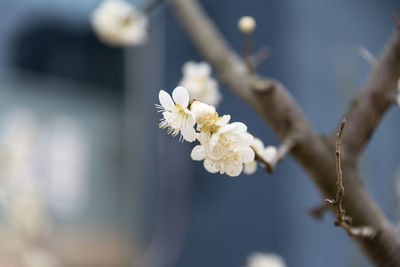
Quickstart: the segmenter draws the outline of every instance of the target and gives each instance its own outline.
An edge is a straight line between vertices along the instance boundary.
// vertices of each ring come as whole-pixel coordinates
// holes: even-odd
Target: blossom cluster
[[[183,86],[178,86],[172,93],[172,97],[166,92],[162,90],[159,93],[159,97],[160,105],[155,105],[163,115],[159,128],[166,128],[168,133],[174,136],[180,135],[180,139],[190,142],[198,140],[200,144],[194,147],[191,153],[191,159],[198,161],[203,161],[204,168],[211,173],[217,173],[226,174],[233,177],[239,175],[246,164],[253,164],[255,159],[255,149],[253,146],[256,139],[252,135],[247,132],[247,127],[244,123],[238,122],[230,123],[230,115],[219,116],[214,106],[202,102],[197,100],[189,101],[190,97],[188,92]]]
[[[184,64],[182,69],[183,75],[182,79],[179,84],[184,87],[189,91],[191,99],[195,99],[197,100],[216,107],[222,99],[221,95],[218,89],[218,83],[215,79],[211,77],[211,66],[206,62],[201,62],[197,63],[193,61],[189,61]]]
[[[100,40],[109,45],[118,47],[121,46],[130,46],[143,44],[147,39],[147,34],[148,20],[147,15],[127,1],[123,0],[104,0],[94,11],[91,17],[91,21],[93,28]]]

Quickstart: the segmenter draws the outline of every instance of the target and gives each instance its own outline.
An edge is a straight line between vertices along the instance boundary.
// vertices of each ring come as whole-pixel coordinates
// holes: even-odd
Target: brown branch
[[[336,218],[335,225],[343,228],[350,236],[361,237],[367,237],[372,238],[374,233],[373,229],[369,227],[358,227],[356,228],[351,226],[351,218],[345,215],[345,211],[342,206],[342,203],[345,193],[344,189],[342,172],[341,165],[341,156],[340,143],[343,131],[346,124],[346,119],[343,119],[340,126],[336,136],[336,165],[337,183],[336,181],[337,189],[337,194],[336,199],[330,200],[332,199],[326,199],[325,201],[330,204],[336,207]]]
[[[330,209],[330,207],[332,206],[325,202],[324,202],[319,205],[310,209],[307,213],[314,218],[318,220],[321,220],[324,214]]]
[[[346,129],[345,136],[343,144],[343,148],[352,159],[356,159],[358,155],[362,152],[384,115],[390,106],[394,104],[393,100],[396,93],[397,82],[400,75],[400,27],[393,36],[380,59],[374,66],[371,74],[364,88],[355,99],[346,115],[349,125]]]
[[[291,152],[300,165],[305,169],[326,198],[331,198],[336,192],[335,160],[331,153],[335,140],[334,136],[326,138],[321,138],[317,135],[300,109],[283,85],[272,79],[264,78],[248,73],[246,65],[221,36],[213,23],[196,0],[169,0],[178,18],[195,45],[203,55],[223,77],[225,83],[238,95],[258,111],[260,115],[271,127],[280,140],[284,140],[288,136],[294,134],[299,138]],[[354,103],[347,116],[350,125],[346,129],[343,140],[344,156],[346,160],[343,169],[346,174],[346,180],[344,184],[350,193],[343,202],[343,206],[352,216],[354,225],[368,225],[377,231],[373,239],[356,238],[368,257],[378,266],[400,266],[400,238],[392,224],[388,220],[376,203],[366,192],[357,172],[356,157],[350,157],[362,149],[384,113],[393,101],[387,104],[387,95],[392,95],[395,84],[400,76],[400,35],[396,33],[379,61],[376,65],[364,91]]]
[[[398,30],[400,30],[400,22],[398,16],[395,11],[392,11],[392,18]]]

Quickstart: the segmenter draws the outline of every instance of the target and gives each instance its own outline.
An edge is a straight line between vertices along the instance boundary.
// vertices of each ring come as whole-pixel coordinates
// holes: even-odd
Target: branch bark
[[[380,59],[374,66],[373,70],[364,88],[358,96],[354,99],[350,109],[345,116],[349,123],[344,134],[344,139],[343,148],[355,159],[362,151],[371,137],[385,113],[394,102],[393,100],[396,92],[397,83],[400,76],[400,34],[398,29],[389,42]]]
[[[275,80],[258,76],[249,72],[245,64],[222,37],[213,23],[196,0],[169,0],[178,18],[195,45],[203,55],[223,77],[223,81],[238,95],[257,110],[260,115],[270,126],[281,141],[291,135],[297,136],[298,140],[291,151],[292,155],[309,174],[325,198],[334,198],[336,191],[335,158],[332,152],[335,148],[335,135],[326,138],[318,136],[311,126],[301,110],[283,85]],[[390,42],[367,83],[366,88],[356,99],[346,116],[351,126],[346,131],[343,155],[343,170],[346,174],[344,185],[350,193],[343,202],[343,207],[352,215],[354,227],[368,225],[377,231],[375,236],[371,239],[356,239],[370,259],[379,266],[400,266],[400,239],[395,229],[372,198],[367,193],[359,178],[356,161],[358,155],[390,105],[389,97],[400,74],[400,36],[397,32]]]

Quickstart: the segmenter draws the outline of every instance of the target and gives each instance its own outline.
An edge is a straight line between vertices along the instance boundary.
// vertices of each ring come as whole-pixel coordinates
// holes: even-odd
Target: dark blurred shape
[[[92,31],[90,27],[76,27],[76,25],[70,25],[63,20],[55,17],[36,16],[27,21],[16,34],[11,46],[10,65],[14,68],[39,74],[44,74],[73,80],[84,83],[89,84],[103,88],[110,88],[116,92],[122,93],[123,83],[123,50],[109,47],[101,43]]]

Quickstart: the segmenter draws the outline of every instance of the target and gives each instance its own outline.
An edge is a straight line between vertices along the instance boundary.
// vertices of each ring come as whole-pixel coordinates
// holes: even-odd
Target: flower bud
[[[196,119],[197,124],[202,125],[204,125],[205,124],[207,119],[211,117],[215,114],[215,107],[208,105],[199,101],[194,101],[191,105],[190,109],[191,111],[194,115]]]
[[[238,22],[238,27],[241,32],[245,34],[249,34],[253,32],[255,30],[256,24],[256,23],[253,17],[251,16],[244,16],[240,18]]]
[[[272,146],[267,146],[264,151],[262,155],[265,161],[267,162],[271,162],[275,157],[277,153],[277,151],[276,147]]]

